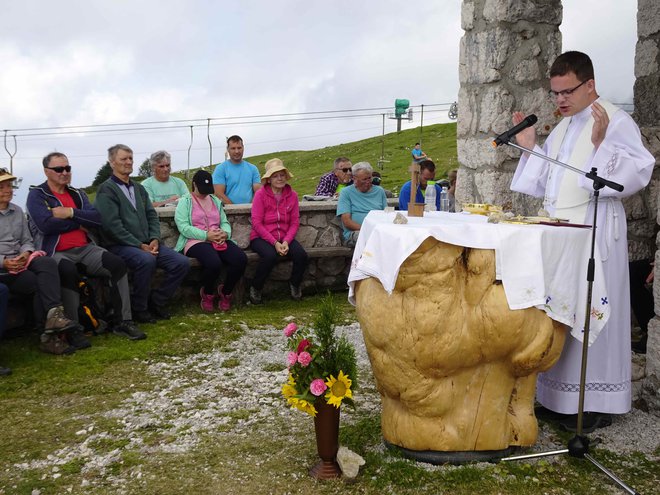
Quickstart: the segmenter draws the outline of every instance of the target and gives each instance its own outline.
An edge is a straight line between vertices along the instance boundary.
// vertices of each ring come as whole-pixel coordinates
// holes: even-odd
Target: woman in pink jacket
[[[262,182],[264,186],[255,193],[251,210],[252,228],[250,236],[250,248],[260,255],[260,260],[249,291],[250,301],[254,304],[262,304],[262,290],[266,280],[279,258],[283,257],[293,261],[292,273],[289,282],[291,297],[295,300],[302,299],[301,284],[308,259],[307,253],[295,238],[299,225],[299,206],[296,192],[286,183],[292,176],[280,159],[275,158],[266,162]]]

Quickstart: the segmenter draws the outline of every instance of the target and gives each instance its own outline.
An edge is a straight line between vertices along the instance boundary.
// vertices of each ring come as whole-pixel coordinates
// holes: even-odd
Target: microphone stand
[[[623,191],[623,185],[599,177],[595,166],[588,173],[567,164],[556,160],[506,140],[503,144],[508,145],[557,165],[592,180],[594,204],[591,243],[587,272],[587,295],[581,359],[576,435],[568,441],[567,449],[503,458],[502,461],[515,461],[567,453],[573,457],[587,459],[626,492],[632,495],[638,495],[638,492],[626,484],[589,454],[589,438],[583,434],[584,399],[586,382],[586,374],[588,354],[590,325],[590,314],[595,266],[595,260],[594,255],[595,251],[599,193],[602,188],[608,187],[617,191]]]

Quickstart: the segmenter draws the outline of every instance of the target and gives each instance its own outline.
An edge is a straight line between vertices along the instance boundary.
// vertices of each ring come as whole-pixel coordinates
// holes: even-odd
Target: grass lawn
[[[288,316],[294,316],[299,325],[311,321],[321,296],[309,296],[299,304],[283,299],[259,307],[243,306],[225,315],[201,313],[197,306],[180,306],[172,320],[144,326],[148,340],[132,342],[110,335],[93,337],[93,348],[65,357],[43,355],[36,350],[37,335],[31,334],[4,341],[0,349],[0,362],[14,368],[14,375],[0,381],[0,427],[3,439],[0,466],[0,494],[243,494],[319,493],[324,494],[595,494],[620,492],[588,461],[562,456],[527,462],[454,466],[432,466],[407,460],[383,446],[380,431],[380,406],[368,363],[363,363],[360,373],[361,388],[355,391],[356,409],[342,408],[340,442],[367,459],[355,481],[316,482],[306,472],[316,461],[313,421],[308,415],[287,409],[279,393],[284,371],[284,340],[280,332]],[[641,493],[657,493],[660,471],[657,463],[640,454],[623,455],[596,448],[593,455]],[[355,311],[346,301],[345,292],[333,295],[344,312],[346,325],[355,321]],[[550,434],[565,443],[570,436],[550,428]]]

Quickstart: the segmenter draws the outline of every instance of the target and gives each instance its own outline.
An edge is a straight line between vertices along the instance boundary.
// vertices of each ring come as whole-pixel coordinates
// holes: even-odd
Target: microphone
[[[492,141],[492,144],[495,148],[503,144],[507,144],[511,138],[523,130],[533,125],[537,122],[538,118],[535,114],[531,114],[518,124],[510,129],[499,135]]]

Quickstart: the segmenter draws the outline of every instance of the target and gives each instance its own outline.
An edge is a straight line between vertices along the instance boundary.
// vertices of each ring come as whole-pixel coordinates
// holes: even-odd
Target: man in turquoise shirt
[[[357,241],[362,222],[369,212],[373,210],[384,210],[387,205],[387,200],[384,190],[379,186],[373,186],[372,181],[373,167],[367,162],[359,162],[352,167],[354,184],[343,189],[340,194],[337,209],[337,215],[341,220],[343,228],[343,243],[349,247],[354,247]]]
[[[146,179],[142,182],[142,186],[146,189],[153,206],[158,207],[169,205],[175,205],[180,198],[188,194],[188,188],[185,182],[181,179],[171,175],[171,155],[166,151],[162,150],[153,153],[148,160],[152,170],[152,176]]]
[[[215,195],[220,198],[223,204],[240,204],[251,203],[254,194],[261,186],[261,178],[257,167],[249,162],[243,160],[244,147],[242,137],[235,135],[228,138],[227,143],[227,151],[229,155],[229,159],[217,166],[214,171],[212,176],[214,185]]]

